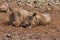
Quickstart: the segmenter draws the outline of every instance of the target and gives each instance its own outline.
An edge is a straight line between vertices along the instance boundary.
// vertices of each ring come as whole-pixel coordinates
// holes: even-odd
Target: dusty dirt
[[[43,26],[42,25],[41,26],[33,26],[32,28],[15,27],[10,25],[5,25],[4,23],[2,23],[4,20],[0,20],[0,40],[60,40],[60,10],[59,10],[60,9],[59,7],[59,5],[54,5],[54,6],[52,6],[53,9],[52,10],[45,10],[45,11],[49,11],[51,15],[51,17],[52,19],[51,19],[52,20],[51,23],[49,25],[43,25]],[[40,11],[42,11],[43,14],[44,10],[42,9],[42,10],[40,10]],[[47,7],[44,8],[47,9]],[[1,13],[0,13],[0,16],[1,16]],[[0,17],[0,19],[2,18],[2,17]],[[3,17],[5,17],[4,15]],[[38,11],[39,11],[39,10]],[[4,14],[4,13],[3,14]],[[3,19],[4,19],[4,18]]]

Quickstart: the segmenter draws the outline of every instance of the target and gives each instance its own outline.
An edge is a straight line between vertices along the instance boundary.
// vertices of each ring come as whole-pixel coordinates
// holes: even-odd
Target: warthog
[[[32,13],[28,11],[21,9],[20,9],[19,13],[15,14],[13,12],[10,16],[13,16],[13,19],[12,17],[10,18],[10,22],[14,25],[18,27],[20,26],[24,27],[36,25],[45,25],[50,23],[51,19],[50,15],[48,14],[42,14],[38,15],[37,13]]]
[[[10,20],[9,20],[11,22],[11,24],[17,26],[17,27],[22,26],[23,27],[31,26],[31,25],[45,25],[45,24],[49,24],[51,20],[51,18],[50,15],[46,13],[46,14],[38,14],[38,13],[33,13],[23,9],[19,8],[19,6],[16,3],[13,3],[12,5],[10,5],[11,11],[13,12],[9,15],[9,18]],[[13,5],[15,5],[13,6]],[[15,6],[15,7],[14,7]]]

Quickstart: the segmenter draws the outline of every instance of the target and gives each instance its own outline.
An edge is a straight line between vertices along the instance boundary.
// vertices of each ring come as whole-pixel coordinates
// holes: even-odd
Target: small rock
[[[9,34],[6,35],[7,38],[11,38],[11,35]]]

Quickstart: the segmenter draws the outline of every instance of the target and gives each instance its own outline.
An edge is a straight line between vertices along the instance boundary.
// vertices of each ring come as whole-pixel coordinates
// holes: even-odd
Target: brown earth
[[[38,9],[40,10],[36,10],[40,12],[41,10],[42,12],[40,13],[44,13],[46,11],[50,12],[51,16],[52,19],[50,20],[52,20],[50,24],[49,25],[45,25],[41,26],[43,25],[39,26],[33,26],[32,28],[28,28],[18,27],[20,28],[9,25],[5,25],[4,23],[1,23],[5,20],[2,20],[6,17],[5,16],[0,17],[0,19],[3,19],[1,20],[0,21],[0,40],[60,40],[60,5],[55,5],[54,3],[54,6],[50,6],[52,9],[50,10],[49,6],[46,6],[44,10],[44,7],[42,7],[42,10]],[[3,15],[5,15],[4,12]],[[1,16],[1,12],[0,15]],[[29,7],[29,9],[30,9],[30,8]],[[31,8],[31,10],[32,10],[32,9]]]

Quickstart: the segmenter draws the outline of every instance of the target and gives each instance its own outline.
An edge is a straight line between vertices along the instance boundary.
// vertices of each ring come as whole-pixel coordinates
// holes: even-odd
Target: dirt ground
[[[52,7],[53,9],[50,11],[50,10],[48,10],[50,13],[51,14],[51,17],[52,19],[51,19],[52,20],[51,23],[49,25],[43,25],[43,26],[33,26],[32,28],[15,27],[10,25],[6,25],[4,23],[0,23],[0,40],[60,40],[60,8],[59,5],[55,5]],[[42,10],[40,10],[40,11],[43,11],[43,12],[46,11],[47,11],[42,9]],[[0,22],[3,22],[3,20],[0,20]],[[47,9],[47,7],[45,7]],[[0,16],[2,15],[0,14]],[[2,18],[0,17],[0,19]],[[5,17],[5,16],[2,16]],[[43,7],[42,7],[43,8]],[[38,10],[39,11],[39,10]]]

